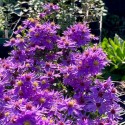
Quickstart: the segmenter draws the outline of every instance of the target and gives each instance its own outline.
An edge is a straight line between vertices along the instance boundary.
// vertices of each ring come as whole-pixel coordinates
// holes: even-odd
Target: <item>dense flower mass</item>
[[[9,57],[5,59],[0,59],[0,124],[3,125],[117,125],[119,117],[118,113],[120,109],[117,103],[116,91],[110,78],[106,81],[102,81],[98,79],[96,79],[96,75],[99,75],[104,68],[108,63],[105,53],[96,44],[92,47],[86,47],[83,53],[79,52],[78,48],[89,43],[93,36],[91,34],[89,29],[86,24],[79,23],[72,26],[66,31],[64,31],[63,36],[56,35],[59,28],[59,26],[52,22],[41,23],[36,19],[29,19],[24,21],[21,27],[19,27],[15,33],[16,37],[7,42],[4,46],[9,46],[13,47]],[[47,5],[43,7],[46,11],[50,13],[51,9],[59,9],[54,5]]]
[[[71,39],[76,42],[77,47],[79,47],[86,44],[90,42],[90,40],[94,38],[94,39],[98,39],[97,38],[93,36],[90,32],[90,30],[88,26],[87,27],[87,23],[81,24],[83,23],[80,23],[76,24],[72,26],[65,31],[64,30],[64,35],[69,37]]]

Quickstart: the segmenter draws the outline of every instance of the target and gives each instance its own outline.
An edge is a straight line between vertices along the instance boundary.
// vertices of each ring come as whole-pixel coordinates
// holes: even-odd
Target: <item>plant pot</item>
[[[10,40],[5,38],[0,38],[0,58],[5,58],[9,56],[8,53],[10,52],[11,48],[12,47],[4,47],[3,44],[8,40]]]

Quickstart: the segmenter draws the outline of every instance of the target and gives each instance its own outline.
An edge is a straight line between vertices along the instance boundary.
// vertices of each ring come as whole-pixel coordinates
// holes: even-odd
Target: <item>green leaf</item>
[[[105,49],[106,48],[108,43],[108,39],[106,38],[104,38],[102,42],[102,48]]]
[[[112,80],[117,81],[121,80],[121,78],[122,76],[118,74],[111,74],[111,76]]]
[[[125,41],[124,41],[122,49],[122,52],[124,56],[124,60],[125,58]]]
[[[111,67],[110,72],[113,72],[114,70],[118,69],[118,65],[113,65],[115,66]]]
[[[115,35],[114,40],[115,43],[119,46],[120,46],[119,38],[118,35]]]
[[[122,50],[119,48],[117,48],[116,52],[118,57],[122,60],[124,59],[124,55],[122,54]]]
[[[109,38],[109,41],[112,47],[116,50],[117,50],[118,46],[115,44],[113,40]]]
[[[122,80],[125,81],[125,76],[122,76]]]

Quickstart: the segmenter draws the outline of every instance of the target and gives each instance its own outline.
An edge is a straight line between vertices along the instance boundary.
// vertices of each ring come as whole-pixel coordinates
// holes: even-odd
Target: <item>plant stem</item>
[[[21,17],[20,17],[14,27],[12,31],[12,33],[10,37],[11,39],[14,33],[14,31],[16,28],[21,19]]]

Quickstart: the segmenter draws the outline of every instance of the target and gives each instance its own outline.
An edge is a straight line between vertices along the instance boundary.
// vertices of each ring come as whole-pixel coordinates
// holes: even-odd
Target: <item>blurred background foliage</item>
[[[56,13],[46,18],[52,19],[60,25],[62,25],[61,26],[63,30],[66,29],[67,26],[71,25],[76,22],[79,22],[86,21],[90,23],[90,22],[94,22],[98,21],[99,24],[100,18],[100,17],[106,15],[106,10],[104,4],[102,0],[2,0],[2,5],[3,3],[2,9],[1,9],[3,12],[0,12],[3,16],[4,15],[4,29],[8,29],[15,30],[15,25],[17,26],[19,25],[21,21],[30,17],[34,17],[39,18],[35,16],[39,14],[43,11],[42,9],[42,5],[49,2],[59,5],[61,9],[60,10],[58,14]],[[3,14],[1,13],[5,13]],[[18,25],[17,24],[18,22]]]

